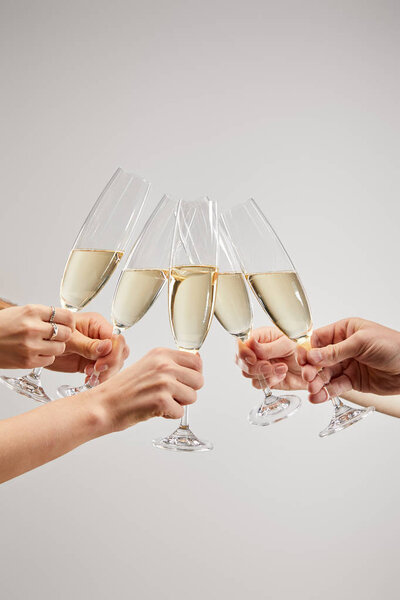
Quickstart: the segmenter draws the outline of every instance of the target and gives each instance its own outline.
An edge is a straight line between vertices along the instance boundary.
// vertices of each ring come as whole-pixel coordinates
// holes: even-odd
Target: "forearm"
[[[363,393],[352,389],[351,391],[341,394],[341,397],[349,401],[364,407],[374,406],[376,410],[387,415],[400,418],[400,395],[386,396],[381,396],[370,393]]]
[[[71,398],[60,399],[15,417],[0,421],[0,483],[8,480],[57,458],[82,444],[108,432],[105,417],[100,409],[98,399],[105,391],[100,387]]]

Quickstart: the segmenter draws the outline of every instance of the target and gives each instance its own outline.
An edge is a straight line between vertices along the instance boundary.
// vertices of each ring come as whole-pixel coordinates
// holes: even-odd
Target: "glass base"
[[[28,375],[19,378],[3,376],[0,377],[0,381],[8,387],[18,393],[39,402],[46,403],[52,400],[46,393],[42,387],[40,378],[34,378]]]
[[[170,436],[153,440],[153,446],[163,449],[175,451],[194,452],[213,450],[213,446],[211,442],[203,441],[199,440],[188,427],[180,426]]]
[[[291,395],[276,396],[272,394],[265,397],[264,401],[258,406],[253,408],[248,415],[248,420],[252,425],[261,426],[267,426],[276,423],[293,415],[297,411],[301,404],[301,399],[297,396]]]
[[[355,408],[342,404],[341,408],[335,408],[335,413],[328,426],[318,434],[322,438],[342,430],[358,422],[366,417],[376,409],[372,406],[367,408]]]

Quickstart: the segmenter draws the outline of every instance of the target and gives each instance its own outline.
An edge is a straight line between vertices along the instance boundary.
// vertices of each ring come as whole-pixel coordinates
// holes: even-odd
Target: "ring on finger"
[[[58,333],[58,326],[56,323],[52,322],[50,322],[50,326],[51,325],[53,330],[52,334],[48,339],[48,341],[53,341],[56,337]]]
[[[54,306],[49,307],[51,308],[51,314],[49,319],[49,323],[54,323],[55,315],[56,310]]]

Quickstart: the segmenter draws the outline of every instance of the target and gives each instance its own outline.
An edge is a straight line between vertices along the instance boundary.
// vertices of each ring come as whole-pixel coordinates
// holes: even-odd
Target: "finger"
[[[184,413],[184,409],[182,405],[175,401],[176,400],[171,399],[171,400],[167,402],[166,407],[163,412],[163,417],[169,419],[181,419]]]
[[[329,393],[325,387],[323,387],[318,393],[314,394],[309,394],[309,401],[314,404],[318,404],[324,402],[326,402],[329,398]]]
[[[94,366],[94,370],[98,373],[103,373],[101,381],[108,379],[118,372],[122,367],[124,363],[124,359],[123,356],[126,345],[125,340],[122,335],[114,335],[112,339],[112,351],[105,356],[97,360]]]
[[[238,340],[237,364],[241,361],[249,365],[253,365],[257,362],[257,358],[255,354],[251,348],[241,340]]]
[[[67,342],[70,338],[72,334],[71,329],[63,325],[57,325],[58,330],[56,337],[51,341],[56,341]],[[49,341],[54,332],[52,324],[48,323],[43,323],[42,329],[43,333],[43,340]]]
[[[336,344],[331,344],[327,346],[314,349],[307,352],[307,360],[309,364],[316,365],[320,367],[331,366],[348,359],[358,356],[358,355],[362,349],[360,337],[356,333],[347,339]]]
[[[314,395],[318,393],[321,389],[325,387],[326,382],[321,378],[319,374],[308,384],[307,388],[309,393],[309,394]]]
[[[54,341],[42,341],[38,346],[37,350],[39,356],[47,356],[45,357],[54,356],[59,356],[65,353],[66,346],[64,342]]]
[[[46,367],[51,365],[53,364],[55,360],[55,356],[37,356],[32,362],[32,368]]]
[[[265,360],[270,360],[276,358],[282,358],[293,354],[296,348],[296,344],[287,337],[282,335],[281,337],[274,341],[267,343],[260,343],[254,338],[249,339],[249,345],[254,352],[258,359]]]
[[[190,387],[183,384],[176,380],[171,382],[171,394],[175,400],[177,402],[182,405],[187,405],[191,404],[195,402],[197,398],[197,394],[195,390]]]
[[[75,328],[75,315],[70,311],[62,308],[56,307],[54,316],[53,321],[60,325],[63,325],[70,328],[73,331]],[[52,307],[40,306],[39,314],[43,321],[49,322],[52,314]]]
[[[104,356],[110,353],[112,349],[112,341],[108,339],[101,340],[97,339],[93,339],[84,335],[78,331],[75,330],[68,342],[68,352],[78,354],[88,359],[96,361],[99,357]]]
[[[177,381],[193,389],[194,390],[198,390],[202,388],[204,384],[204,378],[202,374],[195,370],[184,367],[177,367],[176,377]]]
[[[318,369],[312,365],[306,364],[305,366],[301,368],[301,374],[304,381],[308,383],[314,380],[318,374]]]
[[[323,387],[320,391],[309,395],[309,399],[313,404],[324,402],[328,399],[339,395],[351,390],[352,388],[352,384],[350,380],[345,374],[340,376],[331,380],[331,381],[328,385]]]
[[[258,377],[279,377],[282,379],[285,377],[288,371],[288,366],[284,363],[271,363],[264,361],[265,362],[260,361],[259,363],[250,369],[242,370],[243,377],[254,379]]]
[[[202,360],[199,353],[193,354],[188,352],[178,351],[171,351],[173,360],[179,365],[189,368],[194,369],[201,372],[202,370]]]
[[[342,394],[353,389],[352,383],[347,375],[344,374],[340,376],[331,380],[331,382],[326,386],[328,390],[329,394],[331,398]]]
[[[307,364],[307,352],[304,347],[298,346],[296,355],[296,359],[299,366],[303,366]]]
[[[265,378],[254,378],[252,381],[253,386],[258,389],[265,389],[268,387],[272,388],[273,387],[277,387],[282,382],[283,378],[281,377],[275,376],[271,376],[273,377]]]

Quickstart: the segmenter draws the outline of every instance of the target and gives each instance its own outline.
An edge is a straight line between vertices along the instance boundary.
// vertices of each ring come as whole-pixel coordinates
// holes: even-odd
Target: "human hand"
[[[49,321],[52,311],[51,307],[32,304],[28,305],[7,308],[0,311],[0,368],[33,368],[49,366],[54,362],[56,358],[64,353],[66,343],[70,338],[75,328],[75,317],[70,311],[60,308],[56,309],[54,320],[58,327],[58,332],[54,340],[50,341],[53,331],[52,325]]]
[[[122,367],[125,360],[129,354],[129,349],[122,335],[112,335],[113,327],[100,313],[76,313],[76,329],[68,341],[63,355],[57,358],[50,368],[57,371],[70,372],[85,372],[88,378],[95,370],[99,375],[100,382],[107,380],[118,372]]]
[[[85,393],[90,396],[96,407],[96,411],[104,424],[104,433],[123,430],[139,422],[154,417],[160,417],[175,419],[182,417],[184,406],[194,403],[197,396],[195,391],[202,387],[204,382],[202,374],[202,363],[200,355],[162,348],[158,348],[149,352],[141,359],[105,383],[92,389]]]
[[[299,347],[298,358],[304,380],[308,383],[309,398],[312,403],[319,403],[325,401],[330,397],[342,394],[352,389],[382,395],[392,395],[400,392],[400,333],[376,323],[359,318],[348,318],[316,330],[311,337],[312,350],[308,351]]]
[[[259,389],[267,385],[272,388],[278,388],[284,390],[306,389],[306,384],[301,377],[301,369],[296,360],[296,344],[287,337],[276,327],[262,327],[253,331],[251,337],[245,342],[239,341],[238,354],[235,360],[241,369],[244,377],[252,379],[253,386]]]

